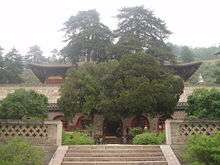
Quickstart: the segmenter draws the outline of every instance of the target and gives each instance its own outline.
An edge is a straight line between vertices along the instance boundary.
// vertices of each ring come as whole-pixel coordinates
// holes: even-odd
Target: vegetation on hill
[[[199,80],[199,76],[201,75],[204,81],[204,84],[207,85],[213,86],[218,85],[220,85],[220,80],[219,82],[220,76],[220,60],[210,60],[208,61],[203,61],[203,63],[200,67],[190,79],[189,82],[190,84],[197,85]]]
[[[220,46],[216,47],[202,47],[194,48],[186,46],[181,46],[170,43],[168,43],[168,44],[172,50],[176,57],[179,62],[184,62],[183,56],[187,56],[195,60],[195,61],[199,61],[210,60],[220,59],[220,55],[215,55],[215,53],[220,52]],[[186,51],[185,53],[185,49],[189,49]],[[192,61],[191,59],[190,61]]]
[[[188,105],[189,105],[186,111],[190,117],[202,119],[220,119],[220,92],[219,90],[212,88],[214,89],[198,89],[194,91],[192,95],[188,97]]]

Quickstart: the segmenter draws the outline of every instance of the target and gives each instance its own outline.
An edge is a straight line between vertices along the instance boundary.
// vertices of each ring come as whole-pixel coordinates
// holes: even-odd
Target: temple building
[[[32,71],[42,84],[50,84],[48,85],[60,84],[64,82],[65,76],[68,69],[73,68],[75,67],[72,65],[63,64],[51,65],[29,64],[29,68],[30,67]]]
[[[160,131],[164,130],[164,118],[153,118],[144,113],[140,116],[134,116],[129,118],[113,121],[103,117],[102,115],[94,115],[93,121],[83,114],[79,113],[67,124],[65,120],[64,115],[59,109],[57,105],[57,100],[60,96],[59,90],[60,86],[64,81],[68,69],[73,69],[77,67],[70,65],[51,65],[29,64],[32,71],[40,81],[42,85],[26,87],[28,86],[0,86],[0,100],[6,97],[8,93],[10,93],[17,89],[22,88],[27,90],[31,89],[43,94],[47,96],[49,101],[49,109],[48,120],[61,120],[65,129],[70,131],[76,129],[85,129],[87,124],[92,122],[95,127],[97,136],[102,136],[111,141],[111,137],[115,141],[120,141],[122,136],[126,134],[126,132],[129,128],[136,127],[140,127],[151,130],[155,131]],[[169,65],[164,65],[168,68],[181,77],[185,81],[189,79],[193,74],[200,66],[202,62],[198,62],[194,63]],[[192,93],[193,89],[192,87],[185,87],[184,92],[181,96],[179,101],[176,107],[176,111],[174,114],[175,118],[184,118],[185,115],[183,111],[187,105],[187,97]],[[121,132],[118,132],[119,128]],[[120,133],[120,137],[118,137]]]

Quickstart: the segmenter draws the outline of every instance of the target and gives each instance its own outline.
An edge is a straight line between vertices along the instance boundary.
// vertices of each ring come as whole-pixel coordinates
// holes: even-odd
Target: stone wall
[[[22,88],[28,90],[33,90],[37,92],[38,93],[46,95],[48,98],[49,103],[56,103],[58,98],[60,97],[60,95],[59,90],[60,86],[49,86],[45,85],[44,87],[44,85],[40,86],[23,86],[13,85],[15,86],[9,85],[1,85],[0,88],[0,100],[4,99],[7,95],[7,94],[12,93],[17,89],[21,89]]]
[[[198,134],[211,135],[219,131],[220,131],[220,121],[211,121],[203,120],[194,121],[196,120],[191,121],[183,120],[166,120],[165,124],[166,134],[166,143],[170,145],[184,145],[186,142],[187,138],[191,135]]]
[[[21,137],[26,139],[35,145],[52,146],[59,146],[61,145],[62,135],[62,125],[61,121],[42,121],[44,122],[29,121],[27,122],[15,120],[0,120],[0,142],[3,142],[8,139],[15,137]]]

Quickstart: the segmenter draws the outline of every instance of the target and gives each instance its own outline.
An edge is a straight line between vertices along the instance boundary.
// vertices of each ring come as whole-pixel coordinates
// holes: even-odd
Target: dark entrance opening
[[[118,120],[105,119],[104,121],[103,132],[104,136],[112,136],[121,137],[122,135],[122,121],[120,119]]]
[[[142,115],[141,116],[137,116],[132,120],[131,125],[132,128],[137,127],[144,129],[145,128],[149,129],[149,122],[147,117]]]

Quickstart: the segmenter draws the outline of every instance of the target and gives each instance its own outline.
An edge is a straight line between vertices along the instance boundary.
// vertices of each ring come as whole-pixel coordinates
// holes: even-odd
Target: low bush
[[[89,144],[87,145],[93,144],[95,143],[93,139],[86,134],[81,132],[64,132],[63,134],[63,138],[62,143],[65,145],[85,145]]]
[[[142,133],[144,134],[140,134],[134,137],[133,142],[133,144],[143,145],[154,144],[161,144],[165,142],[165,135],[162,133],[156,134],[158,133]]]
[[[19,138],[15,138],[8,141],[6,143],[0,144],[0,165],[43,165],[44,155],[43,151],[41,149],[34,147],[29,143]]]
[[[143,133],[143,129],[139,127],[134,127],[136,128],[131,128],[130,131],[131,134],[134,138],[137,134],[138,135]]]
[[[195,135],[189,138],[186,148],[184,156],[184,161],[185,161],[187,165],[220,165],[220,133],[217,134],[212,136],[202,135]]]
[[[21,119],[26,118],[43,119],[47,117],[48,109],[48,101],[47,97],[41,94],[39,94],[32,90],[27,91],[23,89],[17,89],[19,90],[15,90],[15,92],[7,95],[7,97],[0,102],[0,118],[5,119]]]

